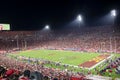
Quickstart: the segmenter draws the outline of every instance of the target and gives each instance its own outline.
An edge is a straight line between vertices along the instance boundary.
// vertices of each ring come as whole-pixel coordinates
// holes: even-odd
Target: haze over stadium
[[[120,1],[114,0],[109,1],[87,0],[81,1],[83,0],[70,0],[66,1],[62,0],[59,1],[53,0],[49,1],[39,1],[41,2],[33,1],[16,1],[12,2],[12,1],[5,2],[5,5],[3,4],[0,5],[0,47],[0,80],[45,80],[120,80],[120,12]],[[0,2],[4,4],[4,1]]]

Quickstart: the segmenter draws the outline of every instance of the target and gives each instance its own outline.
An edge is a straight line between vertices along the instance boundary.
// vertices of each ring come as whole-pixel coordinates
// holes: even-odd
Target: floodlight
[[[116,15],[116,10],[115,9],[111,11],[111,16],[115,17]]]
[[[82,21],[82,16],[80,15],[78,15],[77,18],[78,21]]]
[[[46,24],[45,29],[49,29],[50,28],[48,24],[47,26]]]

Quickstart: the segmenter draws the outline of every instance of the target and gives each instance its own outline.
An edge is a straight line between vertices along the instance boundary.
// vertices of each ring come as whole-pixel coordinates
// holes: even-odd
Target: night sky
[[[62,26],[64,26],[70,22],[75,19],[78,14],[82,14],[83,15],[85,19],[84,19],[87,26],[95,26],[92,24],[96,23],[94,21],[98,20],[103,16],[109,13],[111,9],[117,9],[118,11],[117,19],[116,20],[116,24],[119,24],[120,20],[119,18],[120,18],[119,12],[120,10],[120,1],[118,0],[43,0],[39,0],[39,2],[34,0],[25,1],[19,0],[14,1],[8,0],[10,1],[4,1],[0,2],[0,23],[7,23],[11,24],[11,29],[14,30],[37,30],[41,29],[47,24],[48,24],[54,29],[59,29],[64,27]]]

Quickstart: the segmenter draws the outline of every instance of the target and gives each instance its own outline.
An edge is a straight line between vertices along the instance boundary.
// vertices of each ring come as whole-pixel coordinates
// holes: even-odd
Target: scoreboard
[[[0,31],[3,30],[10,30],[10,24],[0,24]]]

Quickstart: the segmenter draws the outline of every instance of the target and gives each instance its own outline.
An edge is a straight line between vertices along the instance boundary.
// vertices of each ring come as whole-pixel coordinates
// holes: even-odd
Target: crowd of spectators
[[[1,77],[0,75],[0,80],[87,80],[84,75],[79,73],[75,73],[63,70],[64,71],[62,71],[58,69],[48,68],[41,65],[35,65],[20,61],[17,60],[6,56],[7,55],[0,55],[0,73]]]
[[[57,49],[72,50],[82,51],[91,52],[108,52],[108,53],[112,52],[116,53],[120,53],[120,34],[119,32],[115,32],[112,28],[108,26],[109,27],[99,27],[87,28],[79,30],[66,30],[48,31],[6,31],[0,32],[0,47],[0,51],[5,51],[9,50],[9,51],[17,48],[22,49],[26,49],[38,47],[37,48]],[[106,28],[108,29],[105,29]]]
[[[114,72],[115,69],[116,74],[120,74],[120,58],[117,58],[114,60],[111,59],[109,60],[104,64],[107,64],[107,66],[99,72],[101,73],[99,74],[105,74],[103,73],[108,72],[111,77],[111,73]]]

